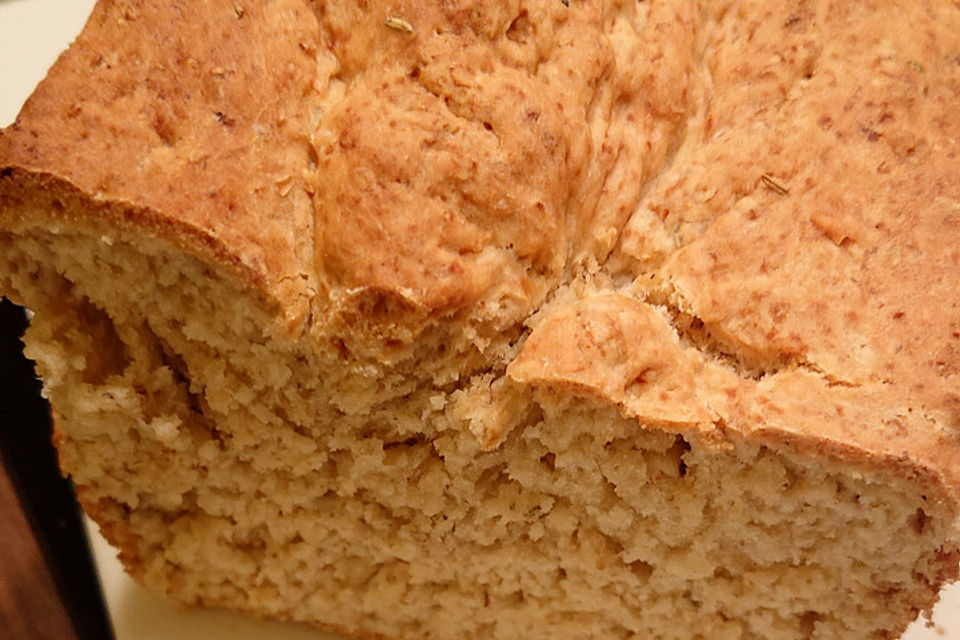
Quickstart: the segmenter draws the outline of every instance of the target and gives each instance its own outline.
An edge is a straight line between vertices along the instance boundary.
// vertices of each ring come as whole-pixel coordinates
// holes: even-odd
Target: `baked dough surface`
[[[652,438],[670,434],[663,456],[683,458],[670,437],[680,434],[708,455],[724,456],[747,445],[817,463],[843,477],[897,487],[941,510],[923,588],[899,599],[888,634],[931,603],[940,584],[957,576],[955,519],[960,497],[960,9],[955,2],[570,1],[330,3],[298,1],[103,2],[0,140],[0,237],[10,248],[0,290],[34,307],[56,307],[57,296],[76,301],[64,317],[90,335],[54,352],[34,348],[55,402],[63,400],[64,465],[90,486],[85,501],[140,573],[162,572],[124,518],[151,499],[135,481],[128,494],[97,479],[105,464],[87,465],[77,397],[55,390],[76,375],[95,387],[118,375],[178,388],[176,396],[122,411],[196,424],[192,437],[255,447],[257,421],[317,441],[315,429],[392,424],[408,447],[428,443],[451,474],[447,437],[472,456],[504,455],[542,420],[564,422],[578,401],[602,413],[573,430],[626,420]],[[280,437],[274,463],[307,472],[312,446]],[[185,598],[322,622],[310,616],[187,590]],[[174,504],[204,482],[206,460],[170,493]],[[812,608],[795,619],[801,637],[826,624]],[[73,258],[86,244],[117,247],[113,257]],[[69,359],[102,343],[117,344],[114,355]],[[36,345],[69,341],[52,328],[37,328]],[[115,293],[101,280],[109,271],[118,283],[144,291]],[[437,620],[409,632],[445,637]],[[259,347],[269,392],[256,382]],[[254,341],[249,354],[234,343],[236,335]],[[134,467],[134,476],[172,472]],[[353,631],[381,633],[375,623]]]

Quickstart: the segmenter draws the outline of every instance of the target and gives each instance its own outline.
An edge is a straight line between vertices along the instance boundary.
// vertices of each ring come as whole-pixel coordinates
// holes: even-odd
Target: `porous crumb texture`
[[[953,2],[624,1],[338,2],[286,0],[100,1],[86,28],[0,138],[0,292],[36,313],[25,340],[52,403],[62,467],[132,576],[175,601],[303,621],[363,637],[417,638],[894,639],[958,574],[960,530],[960,8]]]

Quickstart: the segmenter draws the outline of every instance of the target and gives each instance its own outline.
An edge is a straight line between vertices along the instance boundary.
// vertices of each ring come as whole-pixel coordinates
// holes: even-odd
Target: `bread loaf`
[[[81,501],[137,581],[175,601],[307,622],[353,635],[401,640],[614,638],[701,639],[896,638],[959,573],[960,536],[960,7],[953,1],[797,2],[782,0],[502,0],[498,1],[100,0],[84,30],[0,137],[0,293],[36,312],[25,340],[55,412],[55,441]]]

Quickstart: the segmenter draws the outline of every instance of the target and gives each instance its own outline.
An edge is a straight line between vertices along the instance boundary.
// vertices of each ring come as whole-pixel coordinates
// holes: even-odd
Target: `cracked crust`
[[[473,324],[498,332],[520,325],[571,273],[600,264],[611,250],[642,189],[678,141],[688,103],[693,43],[693,8],[684,4],[658,4],[647,13],[632,3],[585,4],[573,12],[555,1],[522,4],[400,3],[369,10],[318,5],[323,44],[335,60],[335,72],[321,98],[324,112],[312,137],[317,154],[314,265],[331,298],[331,309],[354,310],[357,291],[384,297],[418,312],[407,316],[412,338],[438,317],[465,316]],[[388,28],[386,18],[398,19],[405,28]],[[385,330],[380,322],[363,339]]]
[[[699,321],[699,332],[722,351],[772,376],[768,391],[774,398],[820,397],[828,405],[886,406],[898,425],[896,438],[884,427],[892,418],[875,416],[856,429],[847,416],[825,416],[815,404],[788,401],[800,427],[788,429],[830,442],[847,443],[886,460],[900,454],[939,477],[952,493],[959,487],[960,415],[957,371],[960,364],[960,262],[956,252],[960,206],[957,153],[960,127],[951,114],[960,91],[960,64],[956,58],[960,15],[951,4],[920,7],[885,3],[871,10],[848,4],[826,13],[807,11],[758,23],[735,68],[718,39],[706,49],[712,91],[674,169],[640,207],[674,226],[679,247],[654,268],[657,282],[653,298],[672,305]],[[718,19],[720,38],[739,41],[750,22],[728,14]],[[630,230],[643,216],[629,222],[622,251],[640,258],[645,239]],[[679,172],[695,156],[712,171]],[[886,26],[894,22],[905,26],[891,34]],[[795,368],[811,372],[811,376],[793,376]],[[922,420],[905,419],[908,414],[925,416]]]
[[[291,333],[329,322],[352,331],[356,316],[384,304],[385,313],[358,337],[369,341],[384,332],[409,343],[429,324],[458,313],[501,330],[522,323],[560,285],[578,271],[596,272],[620,238],[606,272],[637,280],[632,294],[650,303],[671,305],[696,321],[713,346],[764,373],[799,367],[820,375],[824,400],[831,403],[837,384],[895,400],[896,414],[921,413],[927,421],[908,421],[899,450],[955,490],[960,483],[960,397],[956,392],[960,359],[960,262],[956,254],[960,194],[956,156],[960,128],[950,113],[960,89],[957,10],[948,3],[933,6],[789,10],[787,5],[706,5],[699,15],[683,3],[567,10],[558,2],[533,3],[526,7],[399,4],[389,10],[412,26],[412,32],[385,27],[386,7],[366,12],[292,1],[246,4],[241,16],[230,3],[193,4],[100,2],[83,33],[0,138],[5,202],[36,203],[160,235],[233,271],[277,309]],[[856,429],[818,414],[807,435],[843,442],[885,460],[891,442],[879,426]],[[551,381],[557,372],[532,375],[535,348],[570,349],[559,319],[539,328],[514,369],[528,383]],[[147,37],[158,24],[175,25],[162,31],[163,47]],[[602,370],[577,383],[602,389]],[[886,33],[891,19],[917,28]],[[612,315],[598,303],[587,314]]]

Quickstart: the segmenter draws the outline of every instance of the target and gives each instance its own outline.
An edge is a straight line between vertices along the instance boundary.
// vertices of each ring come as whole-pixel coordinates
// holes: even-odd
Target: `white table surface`
[[[184,611],[146,592],[125,575],[112,550],[90,522],[91,539],[118,640],[336,640],[339,636],[323,633],[306,626],[257,620],[225,611]],[[22,103],[59,54],[79,32],[93,5],[94,0],[0,0],[0,127],[12,122]],[[960,584],[946,590],[929,626],[915,622],[901,640],[960,640]]]

